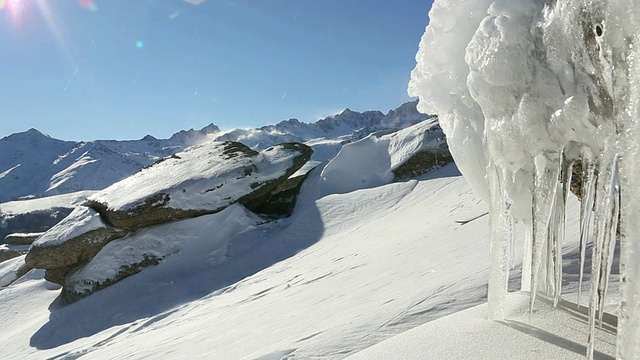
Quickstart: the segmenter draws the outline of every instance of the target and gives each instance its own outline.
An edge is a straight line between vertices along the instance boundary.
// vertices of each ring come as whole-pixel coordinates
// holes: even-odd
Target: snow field
[[[240,225],[229,237],[226,260],[218,264],[199,261],[206,254],[215,253],[214,249],[180,252],[161,263],[67,307],[58,308],[57,291],[47,290],[46,283],[37,272],[29,279],[0,292],[0,321],[13,341],[3,350],[11,358],[43,358],[84,355],[88,358],[210,358],[249,359],[290,350],[289,357],[307,358],[317,356],[340,358],[422,323],[482,302],[486,294],[488,232],[485,217],[463,225],[455,225],[456,211],[486,210],[461,177],[452,176],[455,168],[449,167],[438,171],[448,177],[401,183],[323,197],[298,210],[291,219],[268,225],[256,226],[235,216]],[[214,223],[227,218],[221,213],[209,216]],[[317,193],[311,181],[304,194]],[[29,316],[30,322],[22,322],[23,316]],[[23,297],[37,300],[24,303]]]

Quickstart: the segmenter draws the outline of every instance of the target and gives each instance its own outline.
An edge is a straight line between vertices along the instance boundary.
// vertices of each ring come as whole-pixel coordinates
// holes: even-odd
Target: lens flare
[[[13,18],[14,23],[18,23],[20,19],[22,11],[23,11],[22,7],[21,0],[0,0],[4,4],[0,4],[0,9],[4,9],[5,8],[11,13],[11,17]]]
[[[144,42],[140,40],[138,41],[137,41],[135,45],[136,47],[136,48],[140,49],[144,48]]]
[[[94,0],[78,0],[79,5],[83,8],[93,12],[97,11],[97,7],[93,1]]]

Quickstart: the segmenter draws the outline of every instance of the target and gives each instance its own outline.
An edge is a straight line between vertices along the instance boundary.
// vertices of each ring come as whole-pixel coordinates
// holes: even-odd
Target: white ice
[[[583,199],[589,201],[595,195],[594,216],[589,207],[583,210],[583,235],[594,247],[591,265],[590,322],[593,335],[597,311],[603,308],[613,259],[619,212],[621,216],[622,278],[618,357],[631,358],[640,351],[640,314],[635,306],[640,298],[640,275],[630,257],[637,242],[635,224],[639,223],[637,195],[639,191],[634,178],[640,133],[636,121],[638,112],[637,57],[640,5],[614,0],[534,1],[530,0],[468,1],[436,1],[430,13],[430,22],[421,41],[409,89],[410,94],[420,97],[419,110],[439,115],[453,155],[463,174],[490,202],[492,229],[492,267],[489,294],[490,313],[497,318],[503,317],[502,307],[505,297],[512,232],[512,217],[527,225],[532,236],[523,271],[523,285],[532,289],[532,303],[538,293],[558,301],[562,295],[561,256],[558,251],[564,240],[565,205],[572,163],[577,160],[595,164],[597,181],[594,194],[589,190],[596,179],[585,178]],[[587,355],[592,357],[594,341],[590,340]]]

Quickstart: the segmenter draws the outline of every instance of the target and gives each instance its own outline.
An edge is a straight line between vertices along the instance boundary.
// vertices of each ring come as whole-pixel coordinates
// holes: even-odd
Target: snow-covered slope
[[[57,299],[60,290],[51,290],[39,271],[35,271],[0,293],[0,320],[4,335],[13,339],[3,347],[3,355],[12,358],[45,358],[83,355],[87,358],[211,358],[232,359],[281,358],[276,355],[305,359],[314,357],[341,358],[417,325],[484,301],[487,263],[487,219],[480,219],[461,226],[455,223],[456,217],[485,212],[484,206],[452,166],[436,171],[434,179],[415,180],[314,199],[319,183],[319,171],[315,171],[303,189],[303,201],[292,218],[262,226],[236,213],[232,222],[226,213],[210,215],[207,227],[184,238],[183,251],[161,263],[72,305],[60,308]],[[217,253],[215,243],[228,242],[227,255]],[[208,228],[228,229],[213,233]],[[176,236],[168,229],[163,236]]]

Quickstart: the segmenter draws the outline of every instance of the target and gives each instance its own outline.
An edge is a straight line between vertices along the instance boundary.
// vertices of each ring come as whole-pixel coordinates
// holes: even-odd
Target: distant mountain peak
[[[34,138],[51,138],[50,136],[34,128],[31,128],[23,132],[13,134],[4,138],[14,137],[12,136],[21,137],[25,137],[23,136]]]
[[[184,144],[196,144],[201,142],[206,139],[208,135],[217,133],[221,131],[218,126],[217,126],[212,123],[199,130],[195,130],[192,128],[188,130],[183,130],[176,133],[171,136],[170,140],[178,142]]]
[[[216,133],[221,131],[220,128],[212,123],[210,123],[210,124],[202,128],[199,132],[206,134]]]
[[[158,140],[158,139],[151,135],[147,135],[145,136],[140,140],[145,141],[154,141]]]

